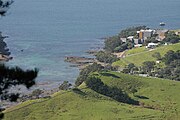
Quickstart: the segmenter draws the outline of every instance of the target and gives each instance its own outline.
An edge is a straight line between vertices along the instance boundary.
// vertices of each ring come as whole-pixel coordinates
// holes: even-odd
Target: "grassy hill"
[[[76,89],[74,90],[56,92],[51,98],[28,101],[9,109],[5,111],[5,120],[66,120],[148,120],[152,119],[155,120],[164,120],[168,119],[173,120],[178,120],[180,117],[180,95],[179,97],[180,89],[180,82],[168,80],[153,78],[147,78],[143,77],[135,76],[114,72],[106,72],[102,73],[97,73],[93,75],[100,77],[103,82],[109,86],[115,86],[125,91],[134,99],[140,101],[141,105],[139,106],[130,105],[118,102],[110,98],[97,93],[94,91],[86,87],[85,83],[79,86],[79,90]],[[131,89],[137,89],[137,93],[132,93]]]
[[[153,57],[151,56],[156,52],[158,52],[162,55],[160,56],[164,56],[165,53],[170,50],[174,50],[175,51],[180,50],[180,43],[176,43],[178,44],[174,44],[165,46],[161,46],[151,50],[146,49],[145,47],[135,48],[127,51],[125,55],[127,56],[124,58],[122,58],[118,61],[114,63],[113,64],[113,65],[118,66],[124,67],[130,63],[133,63],[138,66],[142,65],[143,62],[148,61],[153,61],[157,60]]]

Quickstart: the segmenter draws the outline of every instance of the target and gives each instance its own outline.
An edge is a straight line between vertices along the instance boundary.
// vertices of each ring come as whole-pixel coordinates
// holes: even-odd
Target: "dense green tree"
[[[175,59],[177,60],[174,60],[164,68],[161,68],[158,72],[158,76],[157,77],[165,78],[175,80],[180,81],[180,59]]]
[[[130,73],[130,69],[128,68],[124,68],[122,71],[122,73],[129,74]]]
[[[111,63],[110,64],[118,60],[117,56],[107,52],[101,51],[100,51],[95,54],[97,55],[95,55],[97,60],[101,62],[107,63]]]
[[[103,69],[105,68],[99,64],[95,63],[93,63],[93,64],[86,67],[80,71],[79,75],[76,80],[75,83],[76,86],[78,86],[84,82],[86,80],[90,73],[98,71],[97,72],[104,70]]]
[[[122,52],[127,49],[128,49],[128,43],[122,43],[122,44],[114,49],[114,52]]]
[[[166,66],[162,68],[159,68],[155,69],[152,73],[152,71],[154,68],[154,63],[151,63],[152,61],[151,62],[149,61],[143,63],[143,68],[142,66],[144,73],[148,73],[150,76],[154,76],[158,77],[163,78],[174,80],[180,81],[180,50],[179,50],[175,52],[171,50],[167,52],[164,56],[164,57],[161,58],[160,56],[160,55],[161,54],[157,53],[153,56],[159,59],[163,59],[162,60],[165,64]]]
[[[170,64],[173,60],[177,59],[177,57],[174,51],[171,50],[167,52],[162,59],[163,61],[166,65]]]
[[[130,69],[134,69],[132,68],[136,67],[133,63],[129,63],[131,64],[128,64],[128,68]]]
[[[127,49],[131,49],[135,46],[134,45],[133,41],[128,41],[127,44]]]
[[[172,44],[179,42],[180,38],[178,35],[176,35],[174,31],[170,31],[165,34],[165,38],[164,41],[167,42],[174,43]]]
[[[104,71],[117,71],[118,70],[118,66],[113,66],[109,64],[104,66]]]
[[[132,63],[129,64],[124,68],[122,72],[128,74],[134,74],[135,71],[138,71],[138,67],[137,67]]]
[[[137,31],[138,31],[142,29],[146,29],[146,26],[138,26],[136,27],[132,27],[122,30],[119,34],[119,35],[121,38],[125,38],[131,36],[136,36],[137,35]]]
[[[101,81],[102,80],[96,77],[88,77],[85,81],[86,85],[90,88],[97,92],[105,93],[105,91],[108,91],[104,89],[106,89],[104,83]],[[104,87],[104,88],[103,89],[103,87]]]
[[[153,57],[157,59],[157,60],[161,60],[161,56],[159,52],[155,52],[152,56]]]
[[[133,74],[134,74],[134,72],[139,70],[138,67],[137,67],[132,63],[128,64],[128,65],[127,69],[128,68],[130,72],[128,73]]]
[[[120,36],[112,36],[114,37],[110,37],[106,39],[104,43],[105,43],[105,45],[104,49],[108,52],[115,52],[115,50],[114,49],[122,44],[122,42],[119,37]]]
[[[151,73],[155,66],[155,62],[153,61],[147,61],[143,62],[143,71],[148,74]]]

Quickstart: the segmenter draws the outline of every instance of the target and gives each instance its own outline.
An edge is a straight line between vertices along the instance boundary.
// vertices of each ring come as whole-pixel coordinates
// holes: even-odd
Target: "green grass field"
[[[115,66],[117,66],[124,67],[130,63],[133,63],[138,66],[142,65],[143,62],[148,61],[155,61],[157,60],[153,57],[151,56],[156,52],[158,52],[162,55],[160,56],[164,56],[164,54],[170,50],[174,50],[175,51],[180,50],[180,43],[178,43],[176,44],[164,46],[161,46],[154,49],[153,50],[149,50],[144,47],[136,48],[129,50],[126,52],[126,57],[124,58],[122,58],[118,61],[112,64]]]
[[[61,91],[53,95],[52,94],[52,98],[28,101],[9,109],[5,111],[5,120],[178,120],[180,117],[180,95],[179,97],[180,89],[180,82],[168,80],[153,78],[147,78],[143,77],[135,76],[114,72],[108,72],[104,73],[99,73],[93,74],[101,78],[102,81],[109,86],[115,86],[125,91],[134,99],[140,101],[141,106],[130,105],[118,102],[110,98],[97,93],[90,89],[86,87],[85,83],[79,86],[80,91],[75,91],[71,90],[67,91]],[[133,94],[130,90],[132,88],[137,89],[137,92]]]

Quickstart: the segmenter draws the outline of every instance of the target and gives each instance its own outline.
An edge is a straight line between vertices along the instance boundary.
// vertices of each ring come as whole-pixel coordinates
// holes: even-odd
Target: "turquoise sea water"
[[[14,59],[7,64],[22,66],[24,68],[32,68],[36,67],[40,69],[40,73],[37,79],[40,82],[45,82],[50,81],[54,83],[66,80],[74,82],[78,74],[78,69],[69,67],[69,63],[64,63],[64,56],[89,56],[84,52],[94,47],[102,46],[102,40],[100,38],[117,34],[122,29],[130,26],[145,25],[155,28],[158,28],[159,23],[163,21],[167,23],[166,28],[177,29],[175,28],[180,28],[180,0],[25,0],[15,0],[15,2],[9,11],[6,17],[0,18],[0,30],[5,34],[9,35],[9,37],[6,41]],[[24,52],[20,52],[23,48]]]

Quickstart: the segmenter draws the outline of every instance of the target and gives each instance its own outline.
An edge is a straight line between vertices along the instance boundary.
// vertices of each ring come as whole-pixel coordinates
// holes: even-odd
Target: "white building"
[[[121,38],[119,39],[123,42],[127,42],[127,38]]]
[[[149,44],[145,47],[148,48],[154,48],[159,45],[156,43],[147,43]]]
[[[131,36],[127,37],[127,39],[132,41],[134,38],[134,36]]]

